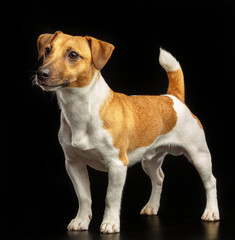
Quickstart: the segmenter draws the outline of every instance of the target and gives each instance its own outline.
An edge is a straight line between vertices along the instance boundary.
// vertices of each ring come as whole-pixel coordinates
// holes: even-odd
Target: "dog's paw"
[[[218,210],[206,209],[203,214],[201,218],[203,221],[218,221],[220,219]]]
[[[159,207],[154,206],[156,207],[147,204],[141,211],[140,214],[143,215],[157,215]]]
[[[101,233],[105,234],[116,233],[120,232],[120,221],[118,220],[104,220],[101,225],[100,230]]]
[[[83,231],[88,230],[88,228],[90,221],[90,217],[89,217],[86,219],[78,218],[72,219],[68,226],[67,227],[68,230],[73,231]]]

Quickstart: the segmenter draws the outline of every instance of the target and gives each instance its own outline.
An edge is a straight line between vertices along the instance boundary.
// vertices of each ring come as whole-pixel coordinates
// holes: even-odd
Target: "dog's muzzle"
[[[36,83],[44,90],[48,91],[52,91],[57,89],[61,87],[67,87],[70,83],[69,79],[61,83],[61,81],[56,81],[51,79],[51,72],[49,68],[42,68],[40,67],[37,72],[36,77]]]

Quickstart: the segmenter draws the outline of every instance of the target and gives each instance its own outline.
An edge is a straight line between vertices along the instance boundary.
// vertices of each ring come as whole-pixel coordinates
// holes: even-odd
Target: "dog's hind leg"
[[[206,207],[201,219],[205,221],[216,221],[220,219],[219,214],[217,198],[216,180],[212,173],[212,169],[211,156],[207,146],[206,142],[204,142],[204,146],[203,148],[201,143],[200,145],[200,149],[196,148],[187,151],[187,154],[185,154],[188,158],[190,162],[194,165],[198,172],[203,182],[206,193]]]
[[[160,200],[162,189],[164,177],[164,174],[161,167],[166,153],[162,153],[151,160],[143,160],[142,162],[142,166],[146,174],[150,177],[152,185],[152,190],[151,195],[149,200],[140,213],[142,215],[157,215],[160,204]]]
[[[188,159],[195,167],[199,174],[203,182],[206,193],[206,197],[207,201],[205,210],[202,216],[202,220],[207,221],[214,221],[219,220],[219,213],[217,199],[216,179],[214,177],[212,173],[212,167],[211,156],[207,144],[204,131],[202,126],[200,122],[197,117],[190,112],[188,108],[175,98],[173,98],[174,102],[174,107],[178,118],[177,123],[170,135],[177,145],[181,147],[184,154]]]

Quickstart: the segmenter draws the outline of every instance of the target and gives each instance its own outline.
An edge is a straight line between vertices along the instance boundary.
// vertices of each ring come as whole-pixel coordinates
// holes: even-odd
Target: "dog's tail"
[[[167,93],[176,97],[183,102],[185,101],[185,94],[184,79],[183,72],[178,61],[168,52],[161,48],[160,49],[159,62],[162,67],[166,70],[168,76],[169,82]]]

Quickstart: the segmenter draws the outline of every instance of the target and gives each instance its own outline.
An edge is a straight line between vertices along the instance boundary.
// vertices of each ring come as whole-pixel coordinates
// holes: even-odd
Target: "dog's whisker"
[[[37,85],[36,77],[37,71],[33,70],[31,70],[29,71],[30,75],[33,74],[31,75],[33,76],[29,77],[29,81],[31,82],[32,86]]]
[[[30,77],[30,80],[32,84],[32,86],[37,85],[36,76],[37,75],[34,75]]]

